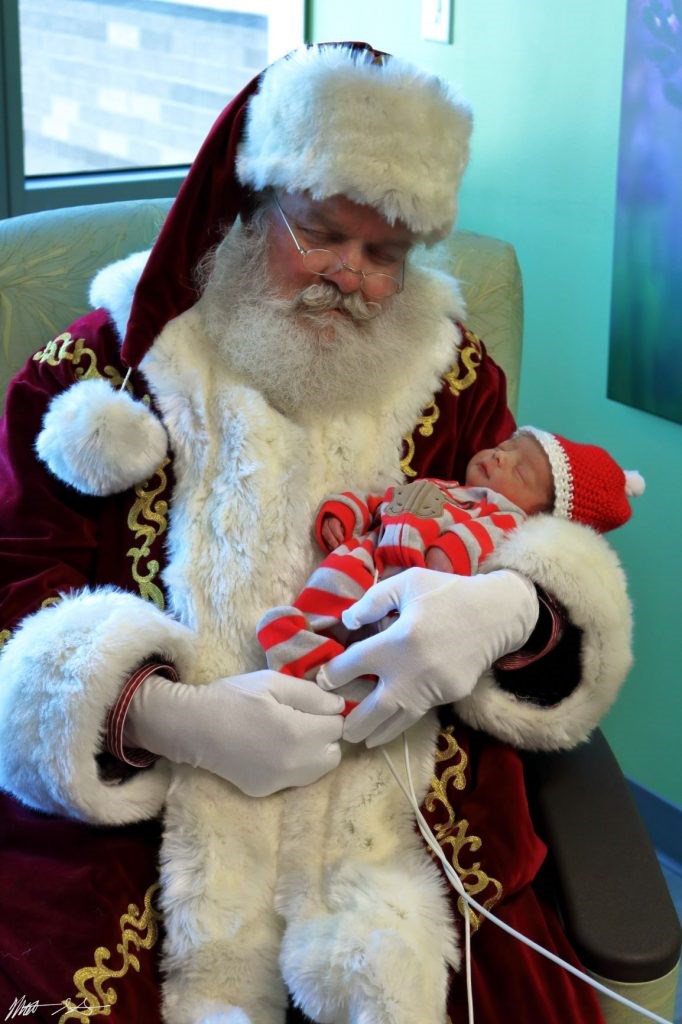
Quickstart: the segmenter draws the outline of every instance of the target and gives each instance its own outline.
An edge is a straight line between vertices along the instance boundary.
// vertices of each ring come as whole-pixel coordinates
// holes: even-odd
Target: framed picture
[[[667,419],[682,423],[682,0],[629,0],[624,64],[613,273],[608,385],[608,397]]]

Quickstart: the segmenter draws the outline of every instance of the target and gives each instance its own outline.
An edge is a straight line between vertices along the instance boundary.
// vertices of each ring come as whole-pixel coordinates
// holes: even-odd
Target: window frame
[[[0,219],[49,209],[114,201],[175,196],[188,171],[188,165],[145,168],[132,170],[92,172],[25,178],[24,160],[19,13],[19,0],[3,0],[0,4],[0,166],[5,169],[0,179]],[[304,39],[308,40],[309,0],[298,0],[301,4],[301,21]]]

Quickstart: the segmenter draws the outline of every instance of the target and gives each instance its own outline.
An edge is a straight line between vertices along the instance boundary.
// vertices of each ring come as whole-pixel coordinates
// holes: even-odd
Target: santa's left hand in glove
[[[501,570],[471,577],[448,574],[420,568],[410,568],[372,586],[359,601],[343,613],[344,624],[351,629],[378,622],[391,613],[399,614],[382,632],[354,644],[320,669],[316,680],[323,689],[334,690],[359,677],[373,675],[379,678],[375,687],[347,717],[343,735],[350,742],[366,741],[368,748],[387,743],[422,717],[431,708],[459,700],[470,694],[482,674],[502,656],[523,646],[536,626],[539,610],[535,588],[525,577],[515,571]]]

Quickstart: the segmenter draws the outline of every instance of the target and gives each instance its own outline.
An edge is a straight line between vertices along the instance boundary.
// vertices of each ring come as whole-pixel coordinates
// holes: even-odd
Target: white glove
[[[420,568],[410,568],[376,584],[355,604],[343,613],[343,623],[350,629],[377,622],[394,610],[400,613],[382,632],[356,643],[321,668],[316,680],[323,689],[333,690],[364,674],[380,677],[373,691],[347,716],[343,736],[352,743],[366,740],[368,748],[389,742],[423,716],[430,708],[462,699],[472,691],[482,673],[503,655],[524,645],[538,620],[539,608],[535,587],[523,576],[507,569],[470,577],[442,573]]]
[[[249,796],[265,796],[287,787],[309,785],[338,765],[341,759],[340,740],[342,734],[344,701],[340,696],[324,693],[313,683],[268,670],[219,679],[203,686],[195,686],[171,681],[153,674],[136,690],[125,723],[124,741],[127,746],[139,747],[177,762],[203,768],[230,781]]]

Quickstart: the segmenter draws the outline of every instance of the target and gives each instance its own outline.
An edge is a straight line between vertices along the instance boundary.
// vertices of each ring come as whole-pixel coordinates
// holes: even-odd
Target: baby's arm
[[[451,560],[443,549],[439,547],[431,547],[426,551],[425,561],[426,567],[433,570],[449,573],[454,573],[454,567]]]
[[[461,575],[473,575],[477,573],[481,565],[496,547],[504,535],[517,527],[526,517],[521,511],[511,507],[507,507],[502,510],[496,508],[485,515],[466,521],[455,523],[444,531],[427,550],[425,556],[425,565],[429,568]]]

